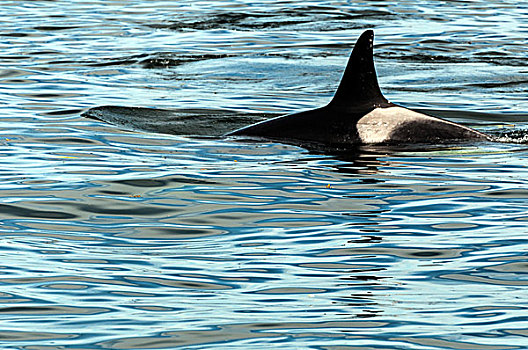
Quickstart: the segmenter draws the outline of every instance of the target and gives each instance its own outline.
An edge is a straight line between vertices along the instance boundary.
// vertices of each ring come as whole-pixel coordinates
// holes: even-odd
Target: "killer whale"
[[[226,136],[245,136],[269,139],[302,146],[308,144],[321,144],[342,147],[365,144],[377,144],[440,143],[466,141],[492,141],[491,137],[474,129],[440,118],[416,112],[389,102],[383,95],[379,86],[373,58],[373,48],[374,34],[373,30],[366,30],[358,39],[353,49],[339,85],[331,101],[325,106],[310,110],[274,118],[241,128],[226,134]]]

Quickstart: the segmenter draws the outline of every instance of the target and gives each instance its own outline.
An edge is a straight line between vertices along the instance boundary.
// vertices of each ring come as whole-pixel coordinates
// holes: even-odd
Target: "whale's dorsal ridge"
[[[337,90],[329,106],[340,108],[345,108],[361,106],[374,108],[387,104],[388,102],[381,92],[378,82],[373,57],[373,46],[374,34],[373,30],[366,30],[359,38],[356,43],[351,54]]]
[[[275,139],[298,145],[307,145],[320,144],[343,147],[362,144],[436,143],[448,140],[493,140],[488,135],[452,122],[410,110],[389,102],[383,95],[379,86],[373,58],[373,46],[374,32],[368,29],[358,39],[351,54],[339,85],[333,99],[328,105],[310,110],[274,118],[233,131],[227,135],[239,135],[254,136]]]

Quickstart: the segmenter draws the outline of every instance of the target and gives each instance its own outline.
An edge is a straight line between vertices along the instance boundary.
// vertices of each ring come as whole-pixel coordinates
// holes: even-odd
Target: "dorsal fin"
[[[346,68],[339,86],[332,100],[329,105],[341,108],[353,108],[354,106],[371,107],[377,107],[388,102],[383,95],[378,84],[373,58],[373,46],[374,34],[373,30],[366,30],[358,39],[353,49]]]

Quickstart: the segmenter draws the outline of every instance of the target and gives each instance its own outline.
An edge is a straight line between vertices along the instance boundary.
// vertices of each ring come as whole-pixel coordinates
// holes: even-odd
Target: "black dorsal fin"
[[[383,95],[378,84],[373,57],[373,46],[374,34],[373,30],[366,30],[358,39],[353,49],[346,68],[339,86],[329,106],[334,106],[340,108],[369,107],[377,107],[388,102]]]

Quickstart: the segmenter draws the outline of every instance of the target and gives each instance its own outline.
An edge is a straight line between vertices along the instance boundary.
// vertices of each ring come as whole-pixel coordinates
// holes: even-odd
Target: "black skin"
[[[373,30],[367,30],[360,36],[355,45],[339,86],[331,102],[326,106],[311,110],[275,118],[239,129],[227,134],[227,136],[235,136],[239,135],[271,139],[293,144],[302,145],[309,143],[314,143],[339,146],[360,145],[362,141],[358,134],[357,123],[364,116],[377,108],[398,107],[383,96],[378,83],[373,58],[373,44],[374,34]],[[432,119],[428,118],[418,119],[414,121],[402,123],[391,131],[388,143],[433,143],[460,140],[492,140],[489,136],[469,128],[437,118]]]

